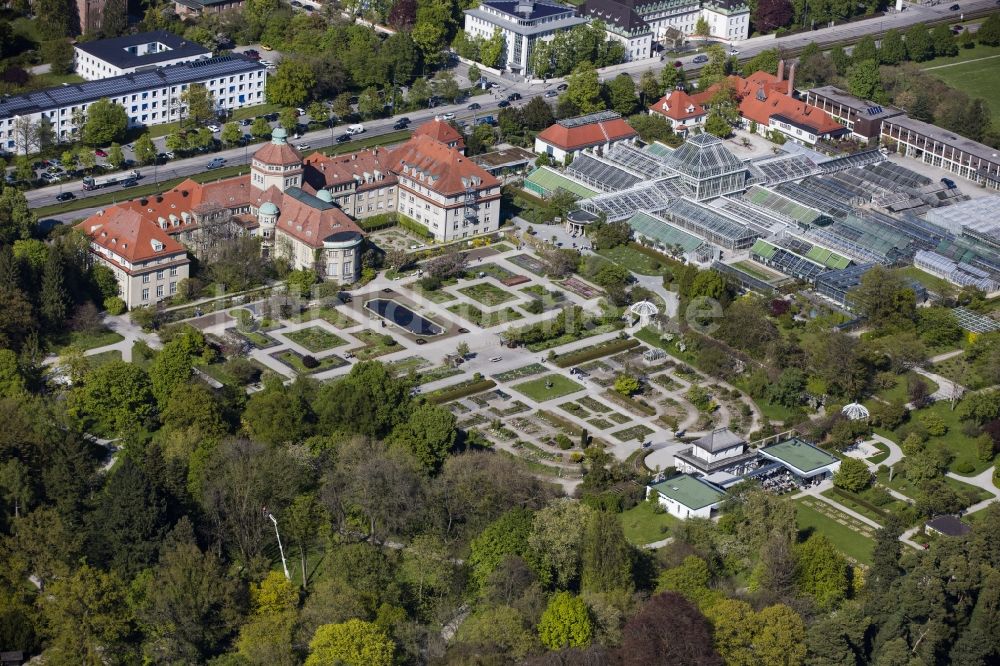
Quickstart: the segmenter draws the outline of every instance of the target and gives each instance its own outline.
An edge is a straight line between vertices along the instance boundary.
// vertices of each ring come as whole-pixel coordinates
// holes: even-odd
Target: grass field
[[[123,336],[111,330],[106,329],[94,333],[84,332],[72,332],[60,339],[57,348],[52,351],[57,354],[61,353],[67,347],[71,346],[84,351],[117,343],[123,340]]]
[[[654,512],[654,507],[650,502],[644,501],[632,508],[620,514],[620,518],[624,534],[627,540],[634,545],[642,545],[658,541],[669,536],[669,529],[679,523],[678,519],[665,512],[661,513]]]
[[[870,564],[874,542],[848,525],[859,522],[818,499],[802,499],[794,502],[797,513],[797,522],[800,532],[809,532],[814,531],[825,535],[843,554],[864,564]],[[845,524],[831,517],[831,515],[844,520]],[[811,505],[819,507],[824,511],[822,513]]]
[[[912,371],[897,377],[897,384],[891,388],[879,391],[876,396],[888,402],[892,402],[905,403],[909,401],[909,382],[919,377],[928,385],[928,394],[932,394],[938,390],[938,384],[930,379],[919,375]]]
[[[599,250],[598,254],[640,275],[672,275],[669,266],[637,250],[629,245],[621,245],[609,249]]]
[[[929,407],[911,412],[911,420],[921,421],[921,417],[928,414],[938,416],[947,425],[948,429],[944,435],[929,438],[927,447],[947,449],[955,456],[950,466],[951,470],[957,472],[960,465],[964,463],[971,465],[974,470],[971,475],[977,474],[992,466],[992,463],[979,460],[974,439],[963,432],[962,423],[958,417],[958,411],[951,409],[950,401],[944,400],[935,403]],[[903,440],[898,431],[889,437],[898,442]]]
[[[1000,87],[996,81],[997,73],[1000,66],[1000,47],[992,47],[977,45],[974,49],[961,50],[957,56],[950,58],[938,58],[922,64],[921,68],[957,89],[967,93],[972,98],[983,98],[992,111],[995,124],[1000,117]]]
[[[583,386],[561,375],[551,374],[530,381],[515,385],[514,389],[539,402],[551,400],[582,390]],[[547,387],[547,383],[551,383],[551,387]]]

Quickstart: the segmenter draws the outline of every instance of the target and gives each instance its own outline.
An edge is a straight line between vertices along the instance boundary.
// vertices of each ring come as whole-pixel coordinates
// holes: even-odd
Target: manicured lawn
[[[484,282],[459,289],[459,292],[487,306],[493,306],[501,304],[514,299],[515,296],[492,284]]]
[[[659,261],[637,250],[630,245],[622,245],[604,250],[599,250],[598,254],[638,274],[645,275],[672,275],[669,266],[664,262]]]
[[[881,473],[877,476],[879,482],[913,499],[919,493],[919,489],[915,487],[901,473],[896,473],[890,482],[887,473]],[[990,498],[992,496],[982,489],[948,476],[943,476],[944,482],[954,490],[964,495],[968,492],[970,504]]]
[[[422,288],[419,281],[408,284],[408,287],[418,294],[434,303],[445,303],[456,299],[455,295],[442,288],[456,283],[453,281],[443,283],[442,287],[435,290],[426,290]]]
[[[58,347],[52,351],[57,354],[61,353],[66,347],[72,346],[84,351],[117,343],[124,339],[122,335],[108,329],[96,332],[73,332],[63,337]]]
[[[642,442],[655,431],[644,425],[639,424],[614,433],[613,436],[617,439],[623,442],[634,440]]]
[[[201,371],[223,384],[234,386],[244,386],[244,384],[228,371],[225,363],[213,363],[211,364],[198,366]],[[268,372],[274,372],[256,360],[251,358],[247,360],[261,371],[261,373]]]
[[[874,464],[878,464],[884,461],[890,455],[890,451],[888,447],[880,442],[874,442],[874,446],[878,449],[879,453],[866,459]]]
[[[550,374],[530,381],[515,385],[514,389],[539,402],[550,400],[583,390],[583,386],[559,374]]]
[[[955,88],[965,92],[972,98],[983,98],[992,111],[994,119],[1000,118],[1000,87],[996,82],[997,69],[1000,65],[1000,47],[977,47],[967,51],[963,50],[955,59],[962,58],[962,62],[945,66],[951,58],[936,59],[923,65],[924,70]]]
[[[359,322],[333,307],[323,307],[316,309],[308,310],[302,314],[303,321],[311,321],[317,319],[321,319],[331,324],[337,328],[344,329],[356,326]]]
[[[364,343],[364,347],[352,351],[351,353],[359,360],[369,360],[390,353],[401,350],[401,348],[396,340],[390,334],[380,334],[370,330],[365,329],[353,334],[359,340]]]
[[[500,373],[494,376],[496,380],[505,382],[519,379],[541,373],[546,371],[546,366],[539,363],[531,363],[531,364]]]
[[[675,526],[679,523],[678,519],[665,512],[660,513],[654,512],[654,504],[644,500],[632,508],[620,514],[620,518],[624,534],[627,540],[634,545],[642,545],[658,541],[668,537],[670,528]]]
[[[459,303],[446,308],[451,312],[483,328],[489,328],[504,323],[511,322],[524,318],[519,312],[510,307],[506,307],[500,310],[492,312],[484,312],[472,304]]]
[[[276,354],[275,357],[292,368],[299,374],[313,374],[334,368],[340,367],[347,364],[347,361],[335,355],[316,360],[320,363],[317,367],[310,369],[305,367],[302,362],[301,356],[290,350],[286,350]]]
[[[285,334],[285,337],[312,352],[316,353],[321,352],[346,344],[345,340],[319,326],[312,326],[298,331]]]
[[[857,521],[819,499],[795,500],[798,527],[801,533],[814,531],[824,535],[845,555],[865,564],[870,564],[874,544],[873,540],[854,530],[848,525]],[[808,501],[823,509],[823,513],[803,502]],[[836,516],[848,524],[843,524],[827,514]]]
[[[112,350],[86,356],[86,359],[91,368],[95,368],[113,361],[118,361],[122,360],[122,353],[118,350]]]

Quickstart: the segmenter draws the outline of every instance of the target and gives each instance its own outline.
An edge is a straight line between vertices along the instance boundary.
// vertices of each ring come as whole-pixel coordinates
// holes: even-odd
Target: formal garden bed
[[[515,274],[503,267],[495,263],[488,263],[469,268],[466,273],[467,278],[472,279],[488,276],[500,281],[515,277]]]
[[[634,440],[642,442],[650,435],[654,434],[654,430],[642,424],[638,424],[628,428],[612,433],[615,438],[623,442]]]
[[[308,310],[302,314],[302,321],[311,321],[317,319],[321,319],[340,329],[348,329],[361,323],[333,306],[324,306]]]
[[[542,402],[554,399],[580,391],[584,389],[582,385],[559,374],[551,374],[516,385],[512,388],[538,402]]]
[[[565,305],[566,299],[564,292],[557,290],[549,290],[539,284],[535,284],[519,290],[528,295],[534,300],[540,301],[542,311],[546,311]]]
[[[656,409],[645,403],[641,403],[633,398],[624,396],[612,390],[607,390],[602,395],[611,401],[620,406],[639,415],[648,416],[654,416],[656,413]]]
[[[426,395],[427,400],[433,404],[441,404],[477,394],[494,388],[496,384],[493,380],[487,379],[478,376],[463,382],[439,389]]]
[[[538,259],[528,254],[519,254],[508,258],[507,261],[524,269],[538,276],[544,276],[546,272],[544,264]]]
[[[516,321],[524,317],[521,313],[508,306],[496,311],[490,312],[485,312],[474,305],[466,303],[457,303],[448,307],[447,310],[482,328],[490,328],[504,323]]]
[[[454,279],[449,279],[441,282],[440,286],[434,289],[428,289],[424,288],[420,280],[410,283],[407,287],[424,298],[434,303],[439,304],[454,300],[458,297],[445,289],[445,287],[457,285],[458,281]]]
[[[534,414],[538,419],[546,423],[554,429],[561,430],[566,434],[572,437],[579,437],[583,430],[583,428],[547,410],[539,410]]]
[[[639,346],[640,342],[633,338],[611,340],[583,349],[559,355],[553,361],[557,366],[563,368],[577,365],[619,352]]]
[[[90,350],[115,344],[125,339],[122,335],[105,327],[95,330],[87,331],[74,331],[57,337],[52,353],[61,354],[66,348],[71,347],[84,352]]]
[[[245,340],[258,349],[265,349],[281,345],[281,341],[261,331],[251,331],[239,330],[237,327],[229,330]]]
[[[820,499],[807,497],[793,502],[796,508],[797,522],[798,529],[806,535],[816,532],[824,535],[847,557],[861,564],[870,564],[872,557],[874,528],[846,514]]]
[[[346,344],[346,340],[335,334],[326,330],[319,326],[312,326],[292,332],[285,333],[284,337],[313,353],[320,353]]]
[[[496,374],[494,378],[499,381],[506,382],[515,380],[539,374],[548,371],[546,367],[539,363],[531,363],[531,364]]]
[[[603,292],[597,287],[590,285],[575,277],[572,277],[556,283],[567,290],[583,298],[588,300],[599,297]]]
[[[351,350],[350,354],[359,360],[366,361],[387,354],[402,350],[402,348],[392,335],[387,333],[383,334],[367,329],[366,329],[351,334],[357,339],[365,345],[363,347]]]
[[[481,283],[460,288],[457,291],[476,301],[490,307],[502,304],[515,299],[514,295],[488,282]]]
[[[611,411],[611,407],[601,402],[590,396],[585,396],[577,399],[577,402],[584,407],[595,412],[606,412]]]
[[[583,407],[578,402],[572,401],[559,404],[559,408],[580,418],[583,419],[589,418],[591,415],[590,411]]]
[[[300,354],[291,349],[287,349],[270,354],[271,357],[283,363],[294,370],[296,373],[309,375],[345,366],[349,362],[335,355],[328,356],[321,359],[316,359],[310,356]]]
[[[223,362],[214,363],[197,366],[200,370],[210,377],[225,385],[243,387],[258,382],[264,374],[270,370],[256,359],[239,357]]]
[[[614,427],[615,424],[603,418],[596,418],[588,420],[588,423],[596,428],[601,430],[605,430]]]

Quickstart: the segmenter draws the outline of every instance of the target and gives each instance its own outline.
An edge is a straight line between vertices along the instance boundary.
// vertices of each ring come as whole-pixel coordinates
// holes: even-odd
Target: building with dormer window
[[[665,118],[675,133],[684,136],[693,128],[703,126],[707,116],[707,110],[682,89],[669,91],[649,109],[650,115],[659,115]]]

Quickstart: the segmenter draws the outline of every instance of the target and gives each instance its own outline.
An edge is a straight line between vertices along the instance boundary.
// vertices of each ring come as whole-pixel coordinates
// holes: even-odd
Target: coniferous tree
[[[56,330],[62,327],[67,316],[69,301],[64,282],[64,269],[60,253],[53,248],[48,253],[42,276],[42,285],[39,304],[42,321],[49,330]]]

